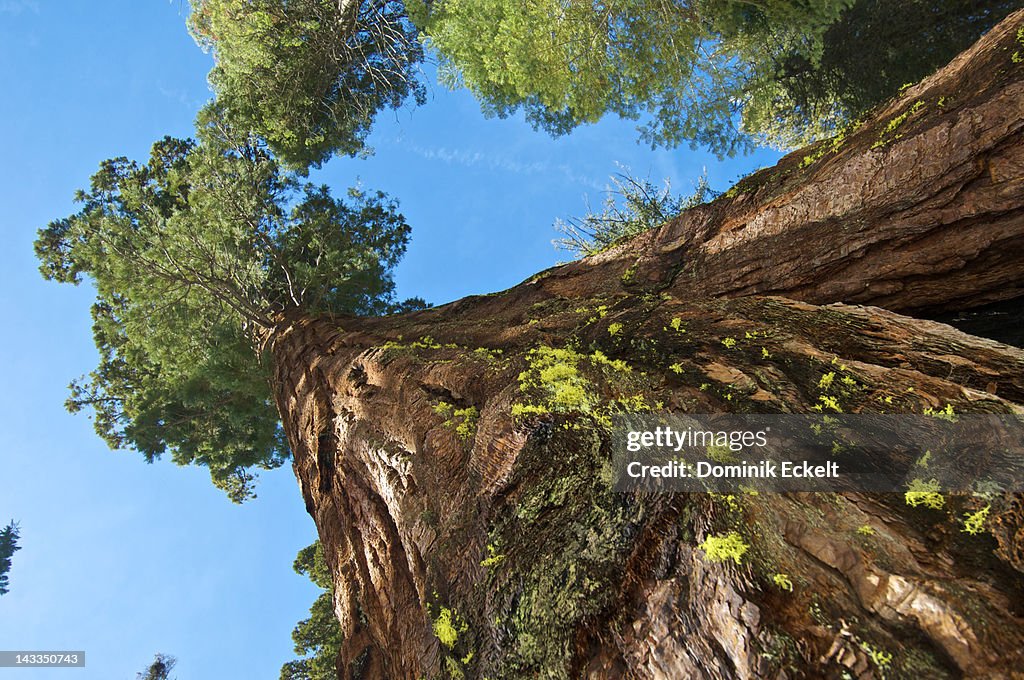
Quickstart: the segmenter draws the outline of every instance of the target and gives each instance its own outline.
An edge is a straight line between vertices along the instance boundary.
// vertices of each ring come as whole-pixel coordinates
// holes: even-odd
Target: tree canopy
[[[159,653],[155,655],[154,660],[145,670],[136,674],[136,680],[170,680],[170,673],[177,664],[177,659],[172,656]]]
[[[356,154],[362,151],[375,114],[383,108],[398,108],[410,94],[417,102],[423,102],[424,92],[416,71],[424,53],[402,2],[387,0],[193,0],[189,26],[199,45],[212,50],[217,63],[208,77],[229,120],[236,128],[258,132],[282,161],[296,170],[320,164],[333,153]]]
[[[70,217],[54,221],[40,231],[35,247],[45,278],[77,285],[86,275],[96,287],[93,333],[101,358],[96,371],[73,384],[68,409],[94,408],[96,431],[114,448],[131,447],[151,461],[169,451],[176,463],[208,466],[214,482],[238,502],[252,495],[253,468],[273,469],[286,459],[288,451],[269,390],[267,362],[261,358],[261,337],[291,312],[371,314],[386,312],[394,306],[391,270],[404,252],[410,231],[395,202],[382,193],[351,189],[346,200],[334,198],[326,187],[301,182],[281,168],[256,137],[238,134],[215,118],[206,117],[196,140],[166,138],[155,144],[145,165],[121,157],[102,162],[88,189],[76,195],[82,209]]]
[[[744,88],[747,93],[742,113],[744,129],[776,147],[796,147],[827,136],[896,94],[902,87],[917,82],[945,65],[1020,5],[1019,0],[857,0],[822,32],[819,46],[812,53],[788,49],[786,44],[768,40],[750,53],[753,57]]]
[[[611,114],[641,120],[640,137],[653,145],[675,146],[687,142],[727,156],[763,143],[786,149],[822,138],[946,63],[1019,4],[1013,0],[621,0],[606,2],[575,0],[408,0],[404,3],[381,0],[196,0],[190,26],[200,44],[213,49],[218,63],[209,77],[234,124],[265,136],[274,152],[295,168],[318,164],[332,153],[358,153],[377,110],[400,105],[410,94],[421,102],[423,91],[414,71],[424,55],[420,41],[435,50],[443,83],[468,88],[479,99],[485,114],[503,116],[522,110],[533,126],[558,135]]]
[[[303,657],[286,663],[281,669],[280,680],[335,680],[338,676],[336,669],[337,656],[343,640],[342,632],[334,611],[332,578],[319,540],[299,552],[293,566],[296,573],[307,576],[316,585],[323,590],[310,608],[310,617],[297,623],[292,633],[296,654]]]
[[[521,108],[536,126],[558,134],[611,113],[631,119],[650,114],[640,132],[648,142],[673,146],[687,140],[726,155],[749,147],[750,141],[736,127],[736,116],[742,104],[745,72],[755,53],[766,42],[779,42],[788,50],[813,55],[822,32],[849,2],[845,0],[765,0],[757,3],[732,0],[697,0],[693,1],[629,0],[607,3],[548,0],[435,0],[424,15],[423,28],[429,43],[440,54],[442,79],[450,85],[466,85],[481,101],[486,113],[504,116]]]
[[[12,558],[14,553],[21,548],[17,544],[19,536],[19,528],[17,522],[11,521],[7,526],[0,530],[0,596],[9,592],[9,578],[8,573],[12,565]]]

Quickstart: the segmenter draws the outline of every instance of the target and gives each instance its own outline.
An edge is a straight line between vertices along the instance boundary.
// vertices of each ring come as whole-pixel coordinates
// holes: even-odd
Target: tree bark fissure
[[[1009,59],[1024,12],[1016,13],[943,71],[915,86],[815,161],[815,146],[741,182],[737,192],[597,256],[543,272],[508,291],[396,317],[296,319],[282,325],[270,339],[276,401],[294,454],[294,468],[334,578],[336,610],[346,639],[337,662],[342,678],[615,678],[1024,677],[1024,507],[1015,495],[992,501],[985,535],[960,532],[957,517],[981,509],[977,498],[950,496],[946,512],[907,507],[900,494],[766,494],[729,499],[697,494],[613,494],[605,479],[610,447],[595,412],[616,400],[634,399],[675,412],[806,412],[819,402],[821,376],[836,371],[850,381],[839,402],[845,412],[920,412],[952,405],[959,412],[1024,413],[1024,351],[900,313],[953,313],[1024,295],[1024,69]],[[578,409],[545,408],[514,418],[516,406],[544,404],[543,389],[530,382],[540,348],[557,348],[585,394]],[[744,535],[751,551],[741,564],[709,562],[697,545],[709,535],[733,528]],[[890,128],[917,100],[927,103]],[[792,581],[789,590],[772,583],[780,573]]]

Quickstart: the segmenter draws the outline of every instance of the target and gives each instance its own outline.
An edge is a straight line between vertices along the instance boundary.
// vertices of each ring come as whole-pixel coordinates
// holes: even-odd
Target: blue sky
[[[167,134],[188,136],[196,110],[210,95],[204,78],[212,60],[195,46],[184,27],[185,1],[115,0],[93,3],[46,0],[0,0],[0,221],[5,247],[0,250],[0,355],[4,358],[0,403],[0,524],[13,517],[21,523],[23,549],[15,554],[10,593],[0,598],[0,649],[85,649],[86,669],[0,671],[0,677],[131,679],[160,651],[177,656],[179,679],[276,678],[281,664],[292,657],[291,628],[306,612],[317,591],[290,568],[296,552],[316,537],[289,467],[263,475],[258,499],[239,508],[212,487],[204,470],[178,468],[166,461],[148,465],[134,452],[112,452],[95,436],[86,417],[63,411],[67,382],[94,367],[96,359],[89,328],[90,290],[47,283],[38,275],[31,245],[37,229],[76,210],[71,198],[105,158],[122,155],[144,159],[152,142]],[[426,106],[382,114],[370,140],[377,153],[368,160],[337,159],[313,176],[341,190],[357,181],[398,197],[414,232],[409,252],[397,272],[399,294],[438,303],[508,287],[569,255],[552,249],[552,221],[600,204],[608,177],[623,165],[658,182],[668,176],[677,190],[689,191],[705,166],[714,189],[723,190],[752,168],[773,164],[778,155],[767,151],[727,162],[687,149],[653,151],[637,143],[633,123],[609,120],[557,140],[533,131],[519,119],[485,120],[471,96],[432,85]]]

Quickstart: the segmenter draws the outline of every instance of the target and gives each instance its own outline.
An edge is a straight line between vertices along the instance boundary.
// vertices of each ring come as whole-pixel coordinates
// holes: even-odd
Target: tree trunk
[[[821,376],[836,371],[856,385],[842,394],[844,412],[919,412],[952,404],[956,411],[1024,413],[1024,351],[895,312],[950,313],[1024,295],[1023,68],[1013,58],[1024,13],[1019,11],[943,71],[914,87],[835,148],[824,142],[744,181],[738,191],[606,253],[553,269],[501,294],[468,298],[439,308],[383,319],[300,319],[281,329],[272,340],[275,394],[294,455],[294,467],[334,577],[336,608],[345,636],[338,667],[343,678],[617,678],[1024,677],[1024,501],[1013,495],[994,502],[984,535],[963,534],[955,518],[980,507],[974,498],[949,498],[950,514],[905,505],[902,494],[766,494],[727,498],[698,494],[612,493],[605,478],[609,443],[593,413],[612,400],[638,399],[674,412],[807,412],[817,404]],[[512,411],[534,399],[530,375],[546,348],[561,348],[562,370],[576,373],[582,396],[576,407]],[[710,562],[697,546],[708,534],[737,529],[752,546],[743,564]],[[792,591],[774,585],[773,574],[789,575]]]

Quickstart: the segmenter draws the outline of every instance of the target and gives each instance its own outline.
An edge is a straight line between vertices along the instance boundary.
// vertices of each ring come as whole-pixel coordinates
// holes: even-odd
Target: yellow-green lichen
[[[951,404],[948,403],[943,409],[937,411],[931,408],[926,408],[923,414],[928,415],[951,422],[957,422],[957,417]]]
[[[628,286],[635,282],[638,265],[634,264],[625,270],[621,277],[622,284]]]
[[[432,627],[433,632],[441,644],[450,650],[454,648],[458,641],[459,635],[468,631],[468,624],[453,610],[446,607],[442,607],[433,622]]]
[[[488,556],[479,564],[487,569],[498,565],[505,559],[505,555],[498,553],[494,545],[488,543],[487,547]]]
[[[698,547],[705,552],[707,559],[712,562],[723,562],[727,560],[732,560],[737,564],[741,564],[743,555],[748,551],[750,546],[744,542],[739,532],[732,531],[724,535],[716,535],[708,536]]]
[[[821,395],[817,404],[811,408],[813,410],[820,413],[827,409],[831,410],[838,413],[843,413],[842,409],[838,401],[835,397],[828,395]]]
[[[737,460],[735,455],[728,445],[721,445],[714,444],[707,446],[706,451],[708,457],[713,460],[720,463],[731,463]]]
[[[445,419],[444,425],[455,430],[457,436],[464,441],[472,439],[476,431],[476,425],[479,415],[477,408],[473,406],[457,409],[452,404],[442,401],[433,406],[433,410],[436,414]]]
[[[990,512],[991,505],[986,505],[985,507],[973,513],[966,513],[964,516],[964,527],[961,531],[972,535],[976,535],[985,532],[984,526]]]
[[[866,642],[862,642],[861,647],[868,655],[872,661],[878,668],[883,670],[889,666],[893,659],[893,655],[880,649],[874,647]]]
[[[782,573],[777,573],[773,575],[773,583],[782,590],[792,592],[794,588],[793,584],[788,574]]]
[[[883,147],[901,138],[904,134],[896,132],[909,118],[927,106],[923,101],[918,100],[914,104],[901,114],[890,120],[879,136],[878,140],[872,145],[872,149]]]
[[[475,435],[476,429],[476,425],[479,415],[478,411],[476,407],[471,406],[463,409],[458,409],[454,411],[454,418],[460,419],[455,429],[458,436],[464,440],[469,440]]]
[[[939,482],[935,479],[931,479],[926,481],[919,478],[911,481],[905,494],[905,500],[906,504],[912,507],[924,506],[924,507],[937,510],[942,509],[945,503],[945,499],[941,493]]]
[[[533,415],[576,412],[590,415],[603,425],[611,425],[610,413],[614,411],[635,412],[641,410],[651,410],[642,394],[631,393],[620,396],[604,397],[608,390],[599,390],[595,383],[583,370],[597,371],[614,385],[622,385],[633,372],[625,361],[612,360],[598,350],[589,355],[580,353],[570,348],[556,348],[540,346],[530,350],[526,358],[528,368],[518,376],[520,391],[532,397],[530,402],[512,404],[512,415],[516,418]]]

